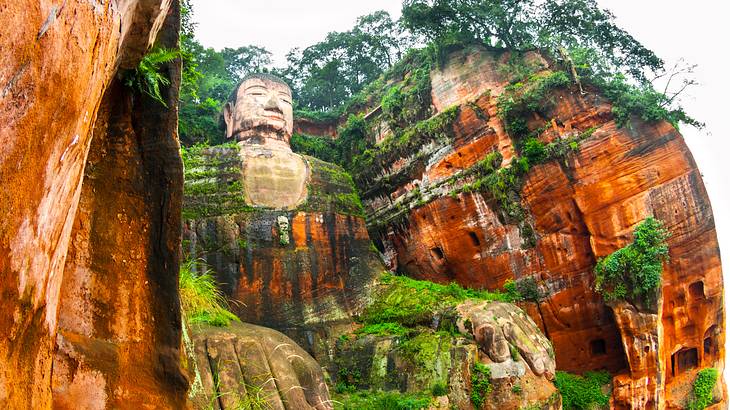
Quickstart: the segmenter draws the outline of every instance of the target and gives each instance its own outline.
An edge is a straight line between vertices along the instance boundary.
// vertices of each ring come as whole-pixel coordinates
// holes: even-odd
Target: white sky
[[[683,127],[682,131],[702,173],[713,207],[722,252],[727,296],[730,290],[730,189],[730,63],[728,44],[730,38],[729,7],[723,1],[697,0],[689,3],[678,0],[598,0],[600,5],[613,11],[620,26],[671,64],[681,57],[699,66],[695,74],[701,84],[690,91],[683,101],[685,109],[693,116],[708,125],[701,133],[693,128]],[[257,0],[193,0],[195,19],[199,24],[195,33],[203,45],[217,48],[256,45],[263,46],[273,53],[277,65],[284,65],[286,52],[295,47],[305,47],[322,40],[328,32],[349,30],[354,24],[357,17],[378,10],[386,10],[396,19],[400,14],[401,0],[344,1],[340,0],[277,0],[272,2]]]

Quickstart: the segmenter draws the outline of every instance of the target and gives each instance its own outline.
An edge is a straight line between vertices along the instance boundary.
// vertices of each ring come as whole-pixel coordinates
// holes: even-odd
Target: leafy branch
[[[147,95],[167,108],[167,105],[161,93],[161,86],[170,86],[170,79],[163,73],[164,65],[176,59],[181,56],[180,50],[176,49],[160,48],[156,47],[146,54],[135,69],[127,72],[124,79],[124,84],[128,87],[133,88],[142,93]]]

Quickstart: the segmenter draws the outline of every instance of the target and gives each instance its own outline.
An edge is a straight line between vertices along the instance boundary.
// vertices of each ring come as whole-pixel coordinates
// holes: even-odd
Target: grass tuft
[[[227,302],[217,285],[210,269],[196,271],[196,267],[206,266],[199,261],[190,260],[183,263],[180,270],[180,294],[183,311],[189,323],[206,323],[215,326],[227,326],[233,321],[239,321],[236,315],[229,311]]]

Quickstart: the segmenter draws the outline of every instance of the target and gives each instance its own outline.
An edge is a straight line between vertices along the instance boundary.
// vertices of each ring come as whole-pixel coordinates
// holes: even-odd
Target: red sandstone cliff
[[[164,68],[174,85],[164,91],[169,109],[120,84],[119,71],[134,68],[155,41],[166,47],[175,47],[180,24],[177,0],[135,0],[112,2],[67,1],[2,2],[0,24],[8,28],[0,38],[0,182],[0,209],[3,215],[0,235],[0,408],[76,408],[87,405],[99,407],[138,407],[142,401],[170,408],[183,406],[187,382],[179,368],[180,318],[177,285],[182,171],[176,134],[176,106],[179,65],[171,64]]]
[[[725,336],[721,265],[711,207],[698,169],[680,134],[667,122],[647,123],[634,119],[625,127],[616,126],[609,103],[594,91],[583,95],[575,87],[551,93],[555,104],[542,116],[535,113],[533,123],[549,121],[552,125],[540,134],[541,141],[585,137],[567,157],[531,167],[522,185],[519,201],[527,216],[521,224],[506,219],[491,195],[478,192],[451,194],[442,184],[460,171],[468,169],[492,151],[500,152],[503,167],[517,154],[497,112],[496,101],[508,83],[499,69],[508,57],[473,48],[453,55],[444,68],[431,73],[433,103],[438,113],[455,104],[460,106],[451,140],[395,161],[386,178],[403,181],[382,194],[365,194],[364,200],[372,229],[382,222],[383,215],[409,209],[405,218],[378,228],[386,250],[400,270],[416,277],[441,282],[455,281],[469,287],[498,289],[509,279],[533,278],[546,296],[540,303],[525,303],[525,307],[555,346],[558,369],[576,372],[605,368],[614,373],[614,408],[682,408],[697,369],[708,367],[723,368]],[[664,266],[661,301],[656,312],[639,311],[630,305],[608,306],[593,289],[595,261],[630,242],[633,227],[650,215],[662,219],[672,235],[669,241],[670,259]],[[417,202],[412,194],[415,187],[419,190]]]

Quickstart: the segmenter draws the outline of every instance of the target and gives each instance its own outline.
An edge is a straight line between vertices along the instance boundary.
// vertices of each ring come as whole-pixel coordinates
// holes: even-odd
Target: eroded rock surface
[[[133,69],[155,40],[170,48],[177,44],[179,12],[176,0],[132,0],[121,2],[66,1],[4,2],[0,22],[7,29],[0,38],[0,180],[0,208],[4,216],[0,226],[0,381],[0,408],[99,408],[129,405],[133,407],[144,397],[170,407],[181,407],[187,382],[179,369],[179,316],[177,286],[181,170],[176,137],[176,111],[156,105],[136,92],[134,107],[148,111],[132,113],[132,91],[115,78],[120,69]],[[172,63],[164,68],[175,84],[179,69]],[[177,94],[174,86],[164,92],[169,104],[174,104]]]
[[[527,125],[543,143],[564,141],[566,152],[559,158],[531,166],[517,192],[508,194],[524,217],[512,217],[486,189],[462,190],[480,160],[492,153],[499,153],[497,168],[507,168],[518,153],[498,114],[497,100],[509,82],[505,69],[510,53],[493,53],[474,47],[454,53],[442,68],[431,72],[432,99],[438,115],[458,106],[448,138],[436,138],[388,162],[383,169],[365,170],[367,175],[353,175],[361,190],[371,230],[390,256],[391,267],[415,277],[440,282],[455,281],[467,287],[498,289],[509,279],[536,283],[541,296],[523,306],[555,346],[557,368],[577,373],[605,368],[636,389],[615,400],[616,408],[680,408],[686,400],[686,392],[698,368],[723,367],[724,337],[721,263],[711,208],[699,171],[680,134],[667,122],[646,123],[634,118],[621,128],[615,121],[608,101],[591,88],[584,96],[573,86],[551,91],[544,108],[527,119]],[[661,304],[653,319],[641,312],[611,309],[593,289],[595,261],[630,243],[633,227],[650,215],[662,220],[672,235],[668,242],[671,257],[664,267]],[[549,72],[548,62],[528,53],[526,58]],[[374,142],[383,137],[374,132]]]
[[[513,304],[497,302],[467,302],[456,307],[460,317],[459,328],[473,335],[481,350],[486,353],[493,362],[502,363],[513,357],[515,348],[537,376],[544,376],[551,380],[555,373],[555,355],[551,344],[532,320],[523,311]]]
[[[192,401],[196,408],[219,409],[264,408],[278,410],[293,410],[306,409],[329,410],[333,407],[321,368],[315,360],[292,340],[278,331],[250,324],[234,323],[224,328],[193,325],[194,358],[197,375],[193,371]]]

